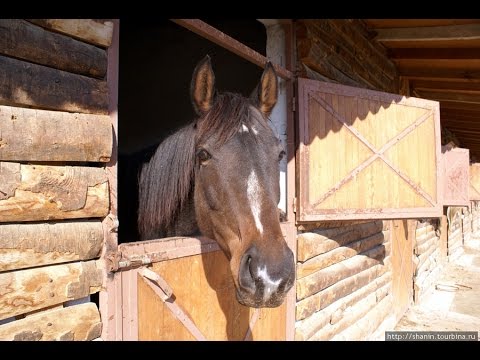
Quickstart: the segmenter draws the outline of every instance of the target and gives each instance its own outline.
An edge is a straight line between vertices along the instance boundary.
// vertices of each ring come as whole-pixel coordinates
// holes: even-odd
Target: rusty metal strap
[[[421,116],[414,122],[408,126],[399,134],[385,144],[378,150],[356,129],[352,126],[339,114],[334,110],[332,106],[313,92],[308,94],[348,130],[367,147],[374,153],[371,157],[355,168],[340,181],[325,193],[313,206],[316,207],[358,174],[374,161],[379,158],[412,188],[418,194],[427,200],[431,205],[435,205],[435,202],[429,194],[424,191],[405,174],[404,174],[387,159],[383,154],[400,140],[406,136],[428,119],[432,115],[432,111],[427,112]]]
[[[201,36],[247,60],[263,68],[268,60],[267,58],[254,50],[210,25],[198,19],[170,19],[171,21]],[[273,63],[277,75],[284,79],[289,80],[294,78],[293,73],[283,67]]]
[[[141,269],[138,273],[142,276],[142,280],[157,294],[171,312],[175,318],[177,318],[194,337],[196,340],[203,341],[207,340],[205,337],[192,320],[188,317],[180,306],[172,299],[173,291],[166,281],[158,274],[153,271],[146,268]]]

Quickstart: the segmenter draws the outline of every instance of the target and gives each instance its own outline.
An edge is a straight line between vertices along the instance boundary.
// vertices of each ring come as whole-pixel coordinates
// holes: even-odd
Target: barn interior
[[[257,84],[262,73],[261,68],[223,48],[168,20],[127,18],[121,20],[119,67],[118,183],[119,193],[118,197],[119,221],[119,243],[135,241],[139,239],[136,224],[138,202],[137,191],[137,176],[140,165],[149,159],[160,142],[182,126],[193,120],[195,115],[191,103],[189,90],[192,73],[197,63],[208,54],[212,60],[217,90],[235,92],[248,96]],[[264,56],[266,52],[266,30],[263,24],[254,19],[246,20],[218,20],[204,19],[204,21],[245,44]]]
[[[408,95],[440,102],[440,116],[444,142],[454,142],[456,146],[469,149],[472,163],[480,160],[480,82],[480,19],[364,19],[370,39],[382,45],[386,54],[396,66],[400,79],[400,84]]]

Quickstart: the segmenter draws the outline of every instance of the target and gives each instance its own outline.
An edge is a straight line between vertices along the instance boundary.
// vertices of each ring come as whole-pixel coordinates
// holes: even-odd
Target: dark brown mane
[[[195,174],[195,157],[196,145],[204,139],[215,135],[219,147],[235,135],[244,124],[250,129],[255,121],[260,126],[264,126],[263,122],[257,122],[250,107],[254,103],[240,94],[228,93],[218,94],[211,109],[194,123],[186,126],[177,131],[162,142],[149,162],[144,165],[140,175],[139,184],[139,199],[138,220],[139,228],[142,239],[150,239],[166,232],[169,226],[173,223],[180,211],[187,201],[192,190]]]

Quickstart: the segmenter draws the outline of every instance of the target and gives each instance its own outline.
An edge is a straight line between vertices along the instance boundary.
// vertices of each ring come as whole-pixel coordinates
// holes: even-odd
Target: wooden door
[[[444,182],[443,205],[454,206],[469,205],[469,149],[455,148],[450,149],[445,146],[442,149],[443,165],[445,174],[444,175]]]
[[[123,336],[125,340],[285,340],[287,332],[286,325],[286,302],[278,308],[270,308],[254,309],[240,305],[236,299],[236,294],[228,262],[216,243],[206,238],[171,238],[166,239],[119,245],[123,258],[124,264],[147,264],[143,266],[121,271],[121,284],[123,295]]]
[[[393,310],[397,322],[401,318],[409,306],[413,301],[413,263],[412,259],[413,253],[413,237],[415,233],[415,228],[416,221],[400,220],[392,220],[390,226],[391,226],[392,266],[392,291],[394,306]]]
[[[299,196],[297,218],[299,222],[330,220],[352,220],[357,219],[435,217],[442,215],[442,177],[439,111],[438,102],[414,98],[406,98],[398,95],[305,79],[298,79],[299,105],[299,150],[297,158],[299,173]]]

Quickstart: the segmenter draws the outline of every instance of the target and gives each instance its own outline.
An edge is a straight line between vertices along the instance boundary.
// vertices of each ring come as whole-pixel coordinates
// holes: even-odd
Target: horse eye
[[[286,152],[282,150],[279,154],[279,156],[278,160],[281,161],[284,157],[286,154]]]
[[[197,156],[199,160],[201,163],[205,162],[211,158],[211,156],[209,152],[208,153],[205,149],[201,149],[197,152]]]

